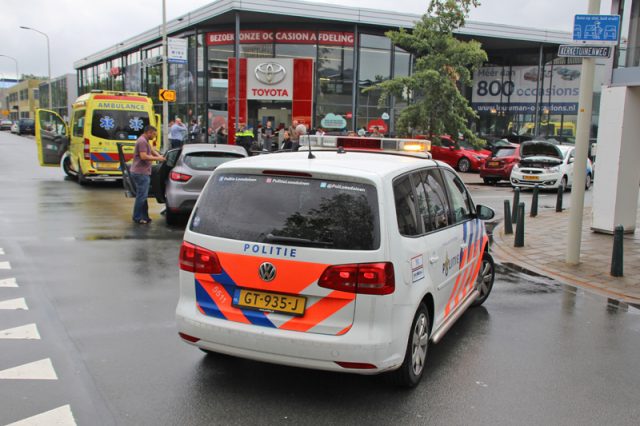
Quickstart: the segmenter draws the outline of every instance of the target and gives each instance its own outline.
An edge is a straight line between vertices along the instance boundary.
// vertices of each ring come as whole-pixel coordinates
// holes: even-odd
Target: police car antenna
[[[314,159],[316,158],[315,155],[313,155],[311,148],[311,140],[309,136],[308,139],[308,159]]]

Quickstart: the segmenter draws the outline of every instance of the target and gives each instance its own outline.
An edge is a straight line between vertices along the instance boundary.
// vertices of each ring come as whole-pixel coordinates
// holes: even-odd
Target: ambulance
[[[94,90],[79,97],[72,106],[72,114],[69,125],[55,112],[43,109],[37,109],[35,130],[39,163],[43,166],[60,166],[67,175],[76,179],[81,185],[91,181],[111,180],[122,178],[117,147],[117,142],[132,142],[125,149],[125,160],[130,161],[133,156],[133,144],[143,132],[145,126],[151,125],[160,130],[160,117],[154,113],[152,100],[143,92],[123,92]],[[160,133],[151,143],[158,151],[161,143]]]
[[[425,370],[429,345],[438,342],[467,309],[485,303],[493,286],[495,270],[484,222],[495,215],[489,207],[474,204],[464,183],[449,165],[429,158],[424,141],[364,141],[355,148],[348,147],[350,140],[329,138],[306,144],[300,151],[256,156],[229,162],[217,167],[200,196],[186,228],[179,258],[180,295],[176,311],[177,329],[182,340],[210,354],[223,354],[290,366],[358,374],[385,374],[393,384],[410,387],[417,385]]]

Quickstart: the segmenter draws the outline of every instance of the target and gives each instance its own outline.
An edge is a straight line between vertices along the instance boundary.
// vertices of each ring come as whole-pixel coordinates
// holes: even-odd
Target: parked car
[[[496,149],[503,147],[511,147],[512,143],[505,138],[501,138],[488,136],[483,138],[486,142],[485,148],[495,154]]]
[[[484,149],[476,149],[468,142],[464,140],[454,140],[451,136],[440,136],[441,145],[432,144],[431,151],[433,159],[442,161],[462,172],[478,171],[486,159],[491,155],[491,151]]]
[[[514,144],[510,144],[507,146],[503,146],[496,148],[493,155],[487,159],[480,169],[480,176],[486,184],[494,184],[501,180],[510,180],[512,168],[520,161],[519,150],[520,152],[520,145]]]
[[[573,185],[574,177],[573,168],[575,160],[575,150],[574,146],[559,145],[546,141],[530,141],[522,144],[520,150],[521,161],[514,165],[511,172],[510,180],[513,187],[533,187],[538,184],[541,189],[556,189],[561,186],[565,190]],[[591,161],[587,159],[586,189],[590,188],[593,176],[593,169]]]
[[[15,134],[19,134],[19,128],[18,121],[14,121],[16,122],[13,122],[10,129],[11,133]]]
[[[165,155],[166,161],[152,167],[150,196],[154,196],[158,202],[166,204],[165,219],[168,224],[173,225],[178,223],[181,218],[191,212],[202,189],[213,172],[219,165],[232,160],[246,157],[246,152],[243,147],[236,145],[186,144],[181,148],[169,150]],[[135,194],[135,186],[131,181],[128,173],[123,173],[124,184],[131,192]],[[129,158],[125,153],[121,158]],[[123,144],[119,144],[119,149]],[[121,159],[121,168],[123,163]]]
[[[0,120],[0,130],[11,130],[13,123],[11,120]]]
[[[26,134],[35,135],[35,120],[33,119],[26,118],[22,118],[17,121],[18,126],[17,133],[17,134],[22,135],[22,134]]]

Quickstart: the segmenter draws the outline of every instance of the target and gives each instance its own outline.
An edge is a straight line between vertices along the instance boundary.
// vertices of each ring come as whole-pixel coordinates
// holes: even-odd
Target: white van
[[[219,166],[207,183],[189,220],[180,253],[180,296],[176,313],[179,333],[183,340],[207,352],[221,353],[267,362],[309,368],[365,374],[389,373],[394,382],[414,387],[421,379],[429,341],[437,342],[468,307],[484,303],[493,287],[494,267],[483,220],[492,219],[492,209],[474,205],[464,184],[451,167],[422,155],[391,155],[381,152],[340,150],[280,153],[242,159]]]

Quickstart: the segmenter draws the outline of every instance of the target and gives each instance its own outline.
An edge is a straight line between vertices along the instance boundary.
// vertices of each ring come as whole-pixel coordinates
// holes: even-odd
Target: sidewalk
[[[624,277],[615,278],[610,275],[613,236],[595,233],[590,230],[591,218],[591,208],[585,208],[581,249],[581,262],[577,267],[565,264],[567,232],[569,214],[568,209],[559,214],[552,210],[543,211],[535,218],[531,218],[527,210],[525,221],[525,246],[521,248],[513,247],[514,235],[504,235],[504,224],[503,220],[494,230],[492,252],[496,261],[507,266],[514,265],[519,268],[552,278],[569,285],[585,288],[615,299],[619,299],[627,303],[640,304],[640,230],[633,234],[626,234],[624,240]],[[640,221],[640,211],[637,219]]]

